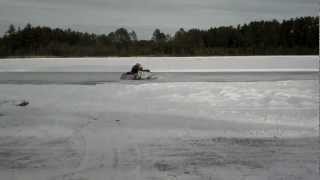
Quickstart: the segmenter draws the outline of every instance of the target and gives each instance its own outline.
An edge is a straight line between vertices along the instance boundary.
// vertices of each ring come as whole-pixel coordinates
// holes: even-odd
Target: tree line
[[[318,54],[319,40],[319,17],[298,17],[280,22],[276,20],[268,21],[254,21],[244,25],[215,27],[207,30],[191,29],[187,31],[181,28],[173,35],[163,33],[159,28],[154,31],[150,40],[139,40],[135,31],[129,31],[124,28],[120,28],[115,31],[108,34],[99,35],[74,31],[70,29],[65,30],[57,28],[34,26],[28,24],[22,29],[11,25],[6,33],[0,39],[0,57],[27,56],[56,56],[60,57],[105,56],[201,56],[224,55],[313,55]]]

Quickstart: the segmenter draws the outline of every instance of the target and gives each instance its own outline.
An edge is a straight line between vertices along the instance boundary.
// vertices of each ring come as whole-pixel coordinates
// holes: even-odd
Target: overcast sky
[[[241,24],[255,20],[267,20],[276,19],[280,20],[294,17],[307,16],[317,16],[319,7],[318,0],[0,0],[0,29],[7,29],[8,24],[24,25],[29,22],[34,25],[44,25],[54,27],[70,27],[73,29],[98,33],[108,33],[120,27],[124,27],[137,32],[139,39],[144,39],[149,38],[155,28],[159,28],[163,31],[169,33],[175,32],[178,28],[182,27],[186,29],[195,28],[207,29],[211,27],[226,25],[234,25]]]

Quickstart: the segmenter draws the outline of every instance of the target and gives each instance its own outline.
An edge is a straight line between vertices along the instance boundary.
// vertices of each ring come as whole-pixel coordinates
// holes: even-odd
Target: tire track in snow
[[[115,125],[115,123],[110,121],[98,121],[99,119],[94,116],[89,116],[89,120],[81,125],[81,126],[74,131],[74,135],[69,139],[74,139],[78,136],[81,142],[82,146],[82,154],[79,166],[77,168],[68,170],[62,172],[51,180],[64,180],[84,178],[89,174],[88,172],[104,168],[112,168],[114,171],[114,173],[110,174],[110,179],[114,179],[119,174],[118,170],[120,162],[120,153],[119,147],[114,139],[112,135],[106,138],[100,134],[99,130],[94,128],[102,127],[100,123],[107,124]],[[120,123],[116,121],[116,126],[120,126]]]
[[[60,180],[69,179],[77,173],[82,171],[86,164],[85,162],[86,162],[88,157],[87,156],[88,151],[87,140],[85,135],[83,135],[83,130],[88,127],[91,123],[90,120],[85,123],[81,125],[76,129],[74,131],[70,137],[70,141],[71,140],[75,141],[76,137],[78,137],[81,139],[79,140],[82,145],[82,156],[80,156],[80,163],[76,169],[72,170],[64,170],[64,172],[60,172],[57,176],[53,177],[52,180]]]

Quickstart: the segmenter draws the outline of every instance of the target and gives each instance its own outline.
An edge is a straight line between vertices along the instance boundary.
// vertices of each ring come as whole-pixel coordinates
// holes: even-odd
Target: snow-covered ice
[[[120,58],[116,57],[100,58],[50,58],[18,59],[4,59],[0,60],[0,72],[6,72],[10,71],[19,72],[126,72],[134,63],[138,62],[156,72],[213,72],[220,71],[224,72],[229,71],[233,72],[238,71],[259,71],[257,72],[266,71],[318,71],[319,65],[317,56],[223,56],[221,57],[134,57]]]
[[[90,85],[69,83],[58,84],[8,83],[0,84],[0,176],[5,179],[24,180],[60,180],[91,179],[95,180],[158,179],[200,180],[223,179],[229,180],[248,179],[311,179],[319,179],[319,148],[318,144],[319,94],[318,77],[301,75],[286,75],[281,80],[245,81],[232,82],[230,78],[225,82],[221,81],[145,82],[112,82]],[[22,69],[32,72],[40,71],[44,72],[74,71],[78,72],[87,68],[95,69],[102,60],[94,60],[95,66],[82,60],[72,60],[72,65],[68,66],[69,60],[61,60],[57,63],[35,59],[23,62],[19,60],[0,60],[0,70],[9,72],[18,71]],[[108,60],[109,66],[100,66],[97,71],[109,69],[122,70],[119,65],[124,69],[137,61],[145,63],[150,67],[159,66],[160,61],[135,58],[124,58],[116,62]],[[319,67],[314,57],[304,57],[296,56],[295,60],[306,58],[310,64],[302,68],[313,69]],[[201,63],[187,61],[184,68],[199,67],[196,71],[206,66]],[[21,107],[15,105],[24,100],[30,102],[29,106]],[[160,68],[177,69],[172,64],[165,64]],[[274,56],[272,61],[281,60]],[[271,57],[259,57],[266,60]],[[180,64],[179,59],[174,64]]]

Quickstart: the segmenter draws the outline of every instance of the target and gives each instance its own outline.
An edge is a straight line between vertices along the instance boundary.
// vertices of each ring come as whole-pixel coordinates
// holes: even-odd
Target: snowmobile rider
[[[136,63],[132,68],[131,70],[131,74],[135,74],[139,72],[140,71],[150,72],[151,71],[147,69],[143,69],[142,65],[140,63]]]

